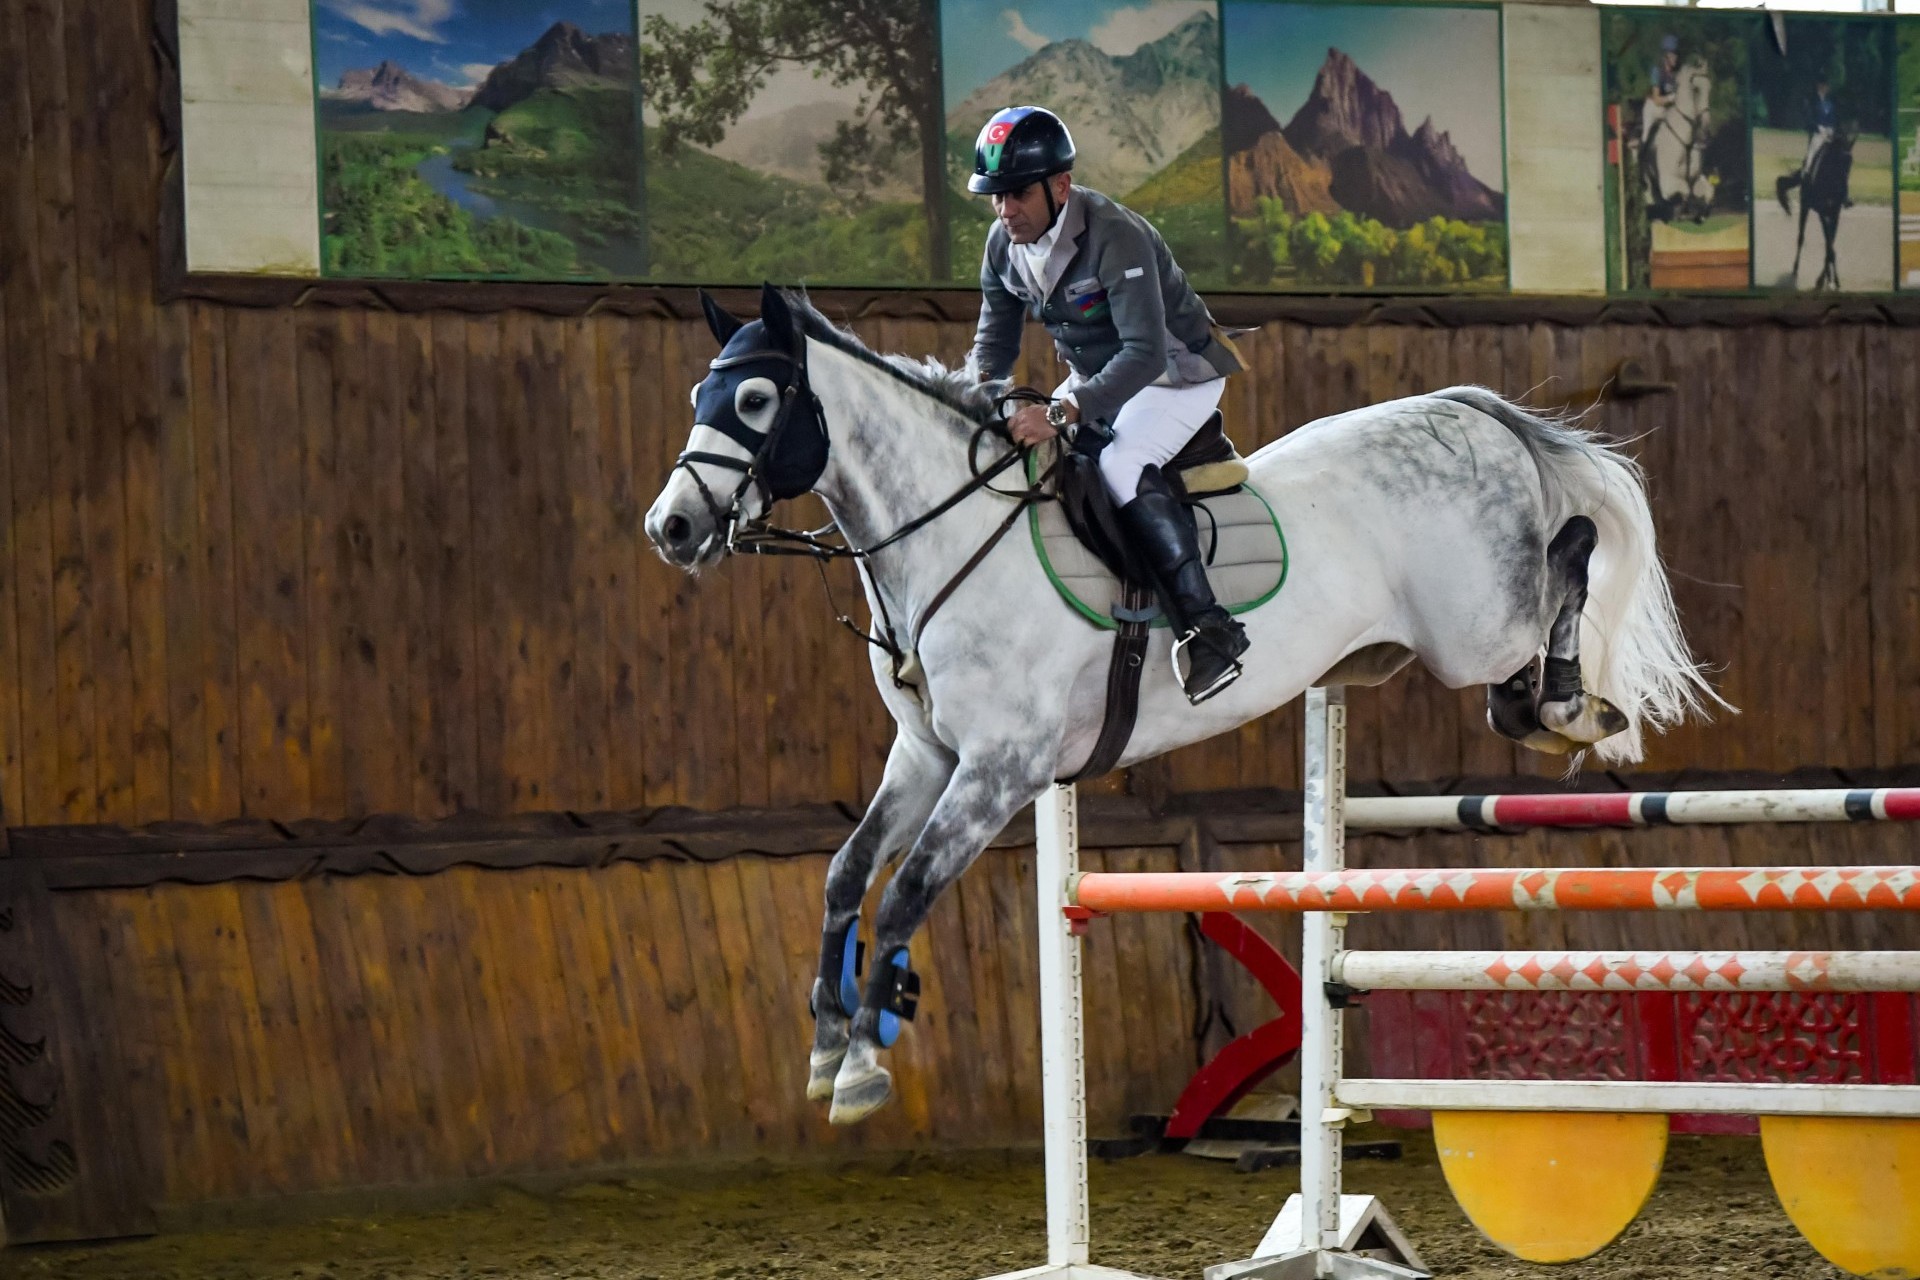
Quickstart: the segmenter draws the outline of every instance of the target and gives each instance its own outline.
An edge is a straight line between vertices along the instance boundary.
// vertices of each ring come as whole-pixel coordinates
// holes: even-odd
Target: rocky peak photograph
[[[1239,2],[1226,5],[1226,80],[1221,123],[1236,275],[1248,284],[1336,284],[1495,287],[1504,279],[1506,214],[1499,13],[1493,10],[1430,6],[1274,4]]]

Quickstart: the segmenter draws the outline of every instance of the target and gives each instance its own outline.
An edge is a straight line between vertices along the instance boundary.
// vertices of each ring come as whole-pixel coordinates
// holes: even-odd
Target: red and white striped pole
[[[1465,829],[1487,831],[1536,827],[1637,827],[1667,825],[1920,820],[1920,788],[1745,790],[1572,794],[1382,797],[1350,797],[1346,805],[1349,830]]]

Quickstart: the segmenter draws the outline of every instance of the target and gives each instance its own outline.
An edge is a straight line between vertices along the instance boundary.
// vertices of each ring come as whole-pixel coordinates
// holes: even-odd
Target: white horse
[[[875,631],[874,676],[898,730],[878,792],[829,870],[808,1093],[848,1124],[887,1102],[891,1078],[877,1059],[918,989],[905,948],[938,896],[1021,808],[1087,759],[1101,726],[1112,635],[1083,621],[1056,593],[1027,536],[1001,537],[1020,508],[976,480],[994,458],[1018,459],[999,427],[991,394],[937,365],[875,355],[800,299],[767,289],[760,321],[743,324],[706,302],[722,352],[694,392],[695,424],[684,456],[646,516],[646,531],[665,558],[692,571],[713,564],[761,525],[771,500],[813,489],[861,560]],[[1500,733],[1557,752],[1593,743],[1609,762],[1640,759],[1642,728],[1670,725],[1712,697],[1686,647],[1656,549],[1648,505],[1635,463],[1581,431],[1532,416],[1484,388],[1460,387],[1338,415],[1302,427],[1249,458],[1253,481],[1283,522],[1292,563],[1283,592],[1243,618],[1251,640],[1244,676],[1220,696],[1193,708],[1173,677],[1167,632],[1156,631],[1126,764],[1210,737],[1277,708],[1316,683],[1378,683],[1417,657],[1448,687],[1488,685],[1489,720]],[[863,992],[853,979],[858,906],[881,868],[904,852],[874,919],[876,959]]]
[[[1706,61],[1697,54],[1688,58],[1676,72],[1674,102],[1663,107],[1649,100],[1642,107],[1657,118],[1646,135],[1642,157],[1649,217],[1656,221],[1670,221],[1677,217],[1704,218],[1712,205],[1715,191],[1705,172],[1705,152],[1712,135],[1710,104],[1712,80]]]

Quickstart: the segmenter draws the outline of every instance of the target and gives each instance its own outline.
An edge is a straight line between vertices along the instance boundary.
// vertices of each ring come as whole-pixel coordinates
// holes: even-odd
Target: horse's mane
[[[789,292],[784,295],[808,336],[828,345],[918,391],[980,427],[999,423],[996,400],[1008,385],[1004,382],[977,383],[969,366],[951,369],[934,357],[915,359],[900,355],[874,352],[854,333],[834,323],[813,306],[804,293]]]

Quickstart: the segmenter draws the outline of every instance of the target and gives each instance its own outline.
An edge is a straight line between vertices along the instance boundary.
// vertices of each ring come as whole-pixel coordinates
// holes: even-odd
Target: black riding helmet
[[[967,187],[973,194],[997,194],[1013,192],[1058,173],[1072,169],[1076,156],[1074,144],[1065,124],[1049,110],[1032,106],[1015,106],[998,111],[982,129],[976,140],[974,170]]]

